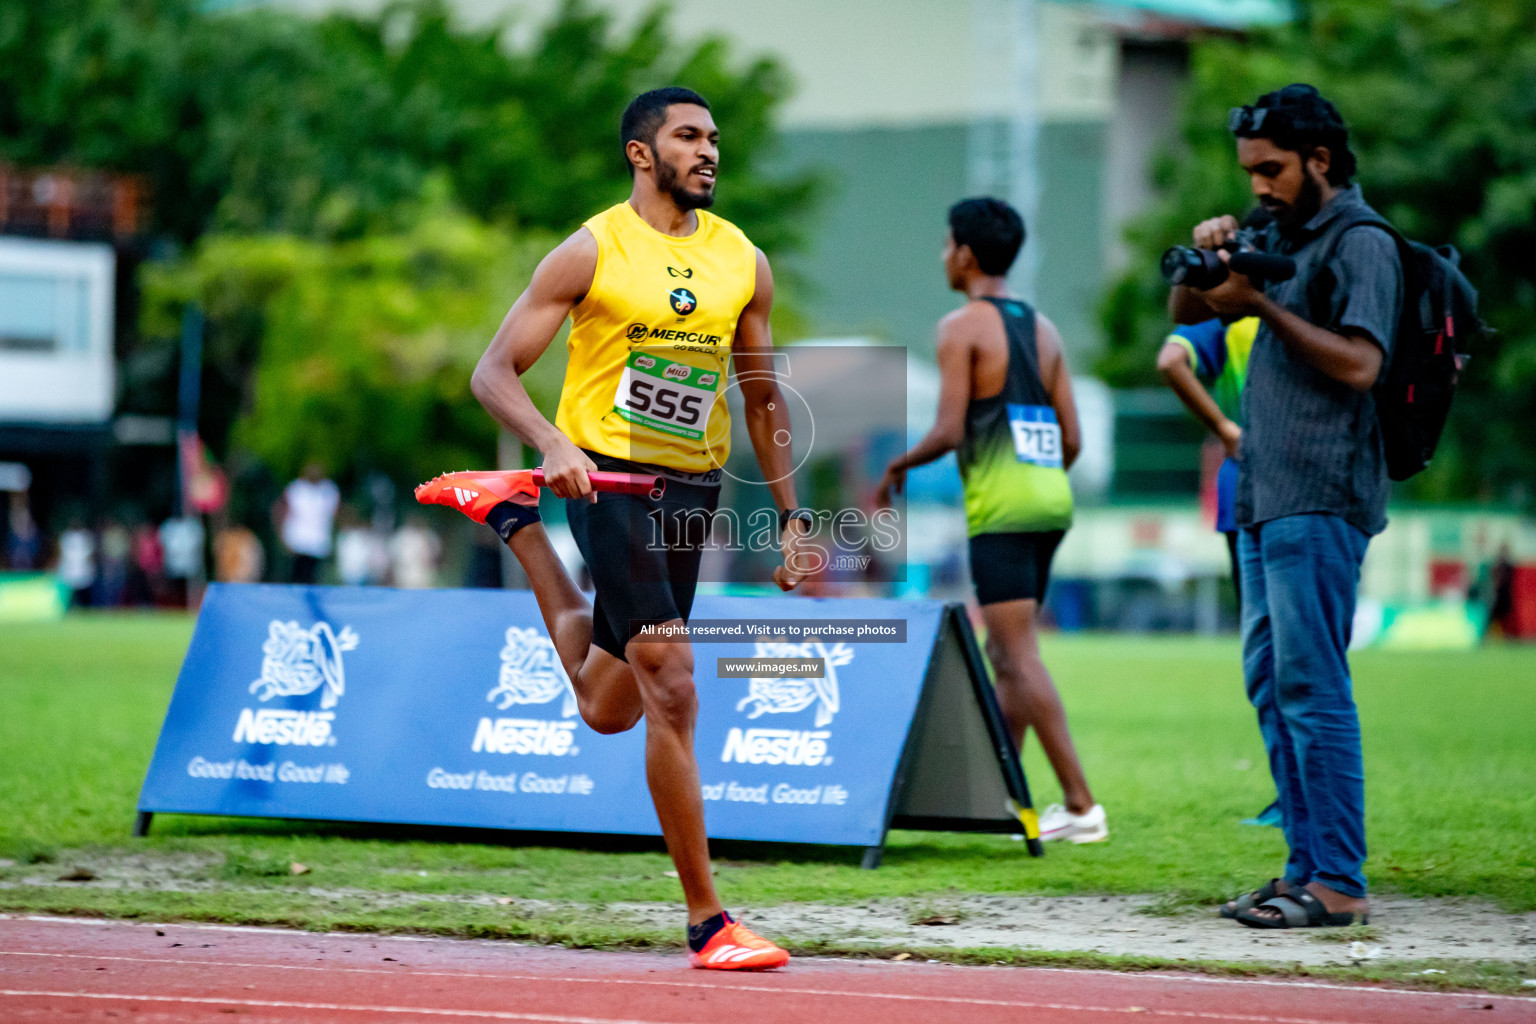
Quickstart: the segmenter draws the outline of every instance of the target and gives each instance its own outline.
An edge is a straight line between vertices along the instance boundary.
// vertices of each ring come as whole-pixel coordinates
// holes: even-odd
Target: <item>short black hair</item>
[[[948,217],[950,231],[956,245],[964,245],[970,248],[982,272],[990,276],[1000,276],[1006,274],[1024,244],[1027,232],[1021,215],[1008,203],[992,197],[979,197],[962,200],[949,208]]]
[[[632,175],[634,167],[627,157],[627,144],[634,140],[643,142],[654,151],[657,133],[666,120],[668,109],[674,104],[693,104],[709,110],[711,105],[698,92],[682,87],[672,86],[648,91],[639,95],[628,105],[621,119],[621,145],[626,151],[625,161]]]
[[[1233,134],[1240,138],[1266,138],[1281,148],[1301,154],[1304,159],[1314,147],[1326,147],[1330,153],[1330,166],[1326,176],[1331,185],[1348,185],[1356,170],[1356,157],[1349,147],[1348,130],[1337,108],[1309,84],[1295,83],[1264,95],[1250,108],[1237,108],[1233,117]],[[1239,111],[1252,111],[1249,117],[1238,117]]]

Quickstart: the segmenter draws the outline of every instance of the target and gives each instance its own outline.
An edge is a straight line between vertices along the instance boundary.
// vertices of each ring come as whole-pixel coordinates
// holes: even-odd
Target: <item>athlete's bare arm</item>
[[[1177,342],[1169,341],[1164,344],[1158,355],[1157,368],[1164,381],[1203,425],[1219,439],[1230,457],[1238,457],[1242,430],[1226,416],[1200,381],[1191,365],[1189,350]]]
[[[934,461],[959,446],[964,437],[966,411],[972,396],[974,369],[979,333],[988,327],[980,304],[971,304],[940,320],[936,352],[941,377],[939,402],[935,423],[917,444],[889,464],[879,486],[876,503],[888,507],[892,494],[903,490],[906,470]]]
[[[471,391],[493,418],[523,442],[541,451],[546,481],[555,494],[563,498],[583,497],[593,493],[587,474],[597,466],[538,410],[519,379],[548,348],[572,309],[582,301],[591,286],[597,265],[598,245],[590,231],[583,226],[548,254],[536,269],[528,287],[515,302],[476,367],[471,380]]]
[[[788,408],[781,393],[773,361],[773,347],[769,322],[774,288],[771,269],[764,253],[757,249],[754,293],[739,318],[732,349],[737,382],[743,395],[747,430],[757,458],[777,507],[781,510],[797,508],[792,445],[779,442],[778,437],[789,438],[791,424]],[[794,557],[794,542],[804,531],[803,523],[795,520],[785,532],[784,545],[785,565],[774,572],[775,582],[785,591],[793,589],[805,575],[790,568],[798,562]]]
[[[1063,469],[1070,469],[1081,451],[1081,432],[1069,370],[1066,363],[1060,336],[1053,323],[1037,312],[1036,319],[1037,349],[1041,378],[1051,397],[1061,434]]]

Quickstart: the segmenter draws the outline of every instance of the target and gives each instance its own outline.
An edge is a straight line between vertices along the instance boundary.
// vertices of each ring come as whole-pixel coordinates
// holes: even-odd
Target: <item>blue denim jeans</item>
[[[1257,714],[1280,804],[1290,855],[1284,877],[1295,885],[1315,881],[1352,897],[1363,897],[1366,892],[1363,773],[1359,724],[1347,659],[1360,567],[1370,537],[1338,516],[1304,513],[1241,529],[1238,542],[1243,592],[1243,654],[1246,689]]]

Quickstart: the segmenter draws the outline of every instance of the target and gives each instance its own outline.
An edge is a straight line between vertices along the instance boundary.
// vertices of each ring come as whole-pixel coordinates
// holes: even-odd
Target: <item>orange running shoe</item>
[[[526,508],[538,509],[539,489],[533,482],[533,469],[508,471],[462,471],[443,474],[415,488],[415,499],[422,504],[438,504],[457,509],[477,523],[485,523],[487,514],[500,503],[509,501]]]
[[[689,952],[690,963],[694,968],[724,970],[770,970],[785,966],[789,960],[788,952],[756,934],[727,915],[725,924],[705,945],[701,950]]]

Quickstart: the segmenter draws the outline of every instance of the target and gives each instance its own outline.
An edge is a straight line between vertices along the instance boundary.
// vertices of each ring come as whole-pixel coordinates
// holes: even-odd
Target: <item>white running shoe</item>
[[[1101,804],[1095,804],[1086,814],[1078,815],[1070,813],[1062,804],[1051,804],[1041,815],[1039,821],[1041,839],[1045,841],[1064,840],[1076,844],[1104,841],[1108,836],[1106,812]]]

